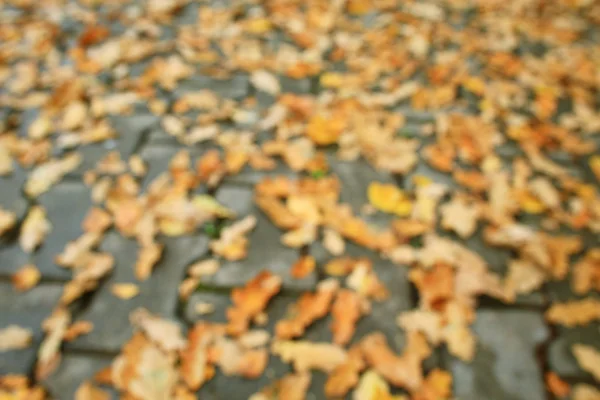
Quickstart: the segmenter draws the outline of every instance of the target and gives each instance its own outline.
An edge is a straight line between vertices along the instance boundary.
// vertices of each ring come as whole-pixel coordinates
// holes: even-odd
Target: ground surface
[[[353,370],[364,379],[354,399],[387,399],[387,380],[392,392],[423,400],[447,398],[503,400],[598,399],[600,333],[599,166],[600,95],[599,3],[591,1],[307,1],[145,1],[28,2],[0,0],[0,233],[0,334],[11,325],[28,329],[32,336],[22,349],[0,349],[0,395],[26,385],[5,377],[22,374],[57,399],[102,399],[81,389],[82,382],[94,382],[110,396],[132,398],[246,399],[294,370],[274,349],[255,379],[248,379],[259,360],[243,367],[218,357],[240,357],[240,331],[233,332],[232,289],[242,287],[264,270],[270,272],[276,294],[255,312],[240,311],[253,328],[269,331],[274,342],[276,321],[294,314],[289,307],[332,275],[349,290],[335,312],[325,300],[325,313],[297,323],[307,330],[293,338],[316,342],[332,342],[331,320],[352,321],[351,313],[362,314],[350,339],[335,350],[356,348],[366,364]],[[179,378],[179,352],[191,353],[192,338],[182,339],[193,327],[225,325],[229,339],[206,339],[207,358],[194,358],[193,365],[216,369],[215,376],[200,385]],[[301,370],[290,376],[298,381],[272,398],[325,399],[323,357],[318,351],[309,387]],[[382,331],[393,355],[362,340]],[[194,275],[189,267],[215,258],[219,270]],[[226,230],[249,215],[256,226],[236,234]],[[122,349],[139,330],[146,343],[128,353]],[[115,373],[115,357],[131,362],[128,372]],[[238,294],[246,304],[268,288],[266,283],[255,292]],[[342,271],[333,271],[330,260],[349,256]],[[147,326],[159,317],[182,327]],[[154,314],[137,320],[130,315],[141,307]],[[112,364],[112,379],[100,379],[96,374]],[[134,294],[115,295],[115,284],[124,284]],[[64,262],[66,245],[76,240],[70,260]],[[298,261],[309,264],[305,272],[291,270]],[[272,346],[259,341],[258,359]],[[573,355],[576,344],[586,345],[583,357]],[[368,358],[368,352],[390,356],[388,360]],[[235,213],[215,209],[214,199]],[[551,311],[569,301],[573,309]],[[319,308],[307,300],[299,309]],[[193,206],[199,194],[208,204]],[[415,318],[401,324],[398,315]],[[287,389],[300,397],[284,397]],[[78,153],[76,162],[63,161]],[[358,310],[367,301],[371,310]],[[92,206],[99,214],[89,218]]]

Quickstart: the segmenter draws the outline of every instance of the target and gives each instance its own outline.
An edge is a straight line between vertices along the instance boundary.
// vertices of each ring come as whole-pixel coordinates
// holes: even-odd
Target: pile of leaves
[[[233,289],[225,323],[199,322],[187,329],[140,308],[130,315],[136,331],[109,368],[78,388],[77,400],[110,398],[98,385],[109,385],[130,399],[189,399],[218,373],[252,379],[262,376],[272,354],[292,366],[293,371],[252,396],[252,400],[305,399],[315,370],[326,374],[325,393],[330,398],[439,400],[452,398],[452,375],[442,369],[425,370],[422,363],[440,345],[465,363],[474,360],[478,339],[471,329],[481,295],[512,305],[522,296],[544,290],[550,282],[567,281],[574,299],[547,305],[547,323],[572,328],[600,320],[600,248],[586,243],[600,232],[600,156],[596,155],[599,132],[600,48],[589,39],[600,22],[600,3],[587,0],[445,0],[417,1],[377,0],[239,1],[222,8],[187,0],[110,1],[6,0],[0,4],[0,112],[10,111],[0,124],[0,176],[24,176],[23,192],[30,206],[21,218],[15,210],[0,207],[0,237],[16,238],[24,253],[36,253],[55,228],[39,198],[84,165],[86,146],[117,141],[128,134],[113,126],[114,117],[135,116],[141,108],[157,117],[156,127],[180,147],[166,169],[150,180],[148,162],[136,154],[126,159],[117,151],[109,152],[82,176],[94,204],[81,224],[83,234],[54,256],[56,265],[73,271],[53,312],[43,324],[44,338],[38,349],[35,378],[40,381],[52,375],[60,364],[62,344],[94,330],[93,323],[76,319],[74,305],[101,285],[114,269],[116,255],[99,250],[106,231],[112,230],[137,242],[139,249],[133,272],[139,282],[150,279],[165,250],[161,236],[178,237],[202,232],[210,238],[210,258],[191,265],[178,291],[185,302],[205,277],[216,274],[224,261],[244,261],[252,245],[250,236],[258,221],[255,215],[238,216],[213,197],[220,184],[250,170],[266,175],[253,186],[255,207],[282,231],[280,242],[302,254],[289,270],[296,280],[322,270],[316,289],[301,294],[271,332],[266,328],[269,301],[281,294],[284,278],[262,270],[242,287]],[[355,337],[356,328],[376,303],[388,302],[394,291],[377,273],[372,259],[345,254],[350,241],[406,269],[419,298],[416,308],[392,317],[406,337],[406,346],[396,353],[381,331]],[[363,162],[383,177],[362,188],[369,202],[358,211],[342,195],[345,186],[356,186],[337,177],[331,164]],[[247,76],[252,96],[235,100],[210,89],[182,90],[181,83],[199,77],[235,84],[235,77]],[[43,399],[46,392],[23,376],[0,377],[0,398]],[[600,391],[586,384],[571,385],[549,371],[545,383],[551,394],[576,400],[598,399]],[[478,236],[488,246],[510,251],[512,257],[502,275],[468,244]],[[26,348],[32,344],[32,331],[13,325],[0,329],[0,351]],[[582,368],[600,382],[599,349],[578,343],[570,350]],[[25,264],[12,276],[17,291],[29,291],[43,279],[36,265]],[[311,342],[303,336],[313,324],[330,318],[331,342]],[[125,302],[141,291],[135,283],[116,283],[110,291]],[[309,249],[318,241],[332,258],[321,266]],[[300,95],[286,89],[291,83],[317,88]],[[178,18],[192,9],[197,21],[181,25]],[[207,303],[198,306],[199,315],[211,313],[215,307]],[[373,214],[387,218],[385,226],[370,223]],[[294,177],[273,172],[290,170]],[[204,150],[194,161],[195,149]]]

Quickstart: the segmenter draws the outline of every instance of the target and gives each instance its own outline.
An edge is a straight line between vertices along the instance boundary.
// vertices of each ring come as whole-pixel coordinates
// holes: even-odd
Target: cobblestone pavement
[[[50,335],[42,323],[63,303],[65,286],[77,276],[76,268],[59,267],[57,259],[67,245],[86,232],[82,224],[91,207],[106,207],[118,218],[111,206],[95,200],[102,174],[116,182],[128,164],[111,163],[103,172],[100,166],[108,153],[116,152],[121,160],[143,160],[147,172],[133,177],[131,184],[147,194],[165,171],[178,172],[173,160],[183,150],[189,151],[191,171],[215,149],[224,154],[231,150],[225,139],[191,140],[191,131],[217,125],[220,135],[228,129],[240,136],[232,141],[243,143],[242,132],[256,132],[255,143],[264,148],[275,136],[272,129],[261,129],[255,125],[281,101],[281,94],[260,89],[246,68],[232,68],[231,76],[220,78],[209,61],[212,56],[226,59],[234,54],[260,65],[262,46],[284,53],[288,45],[335,37],[325,29],[318,36],[302,39],[261,17],[284,5],[277,1],[191,1],[161,0],[144,2],[114,1],[49,2],[38,10],[36,1],[0,1],[0,97],[1,158],[9,150],[12,171],[0,177],[0,208],[13,213],[17,222],[2,235],[0,247],[0,330],[15,324],[32,331],[31,344],[24,349],[0,351],[0,376],[15,374],[28,376],[56,399],[73,399],[78,388],[112,363],[136,330],[129,317],[140,306],[165,319],[177,322],[185,332],[201,320],[226,324],[232,289],[242,287],[261,271],[267,270],[282,278],[282,290],[267,305],[267,330],[273,332],[276,322],[290,313],[288,308],[327,276],[326,264],[336,258],[320,240],[292,248],[281,243],[282,232],[255,203],[255,185],[267,177],[283,175],[294,179],[321,174],[320,169],[293,168],[284,157],[275,157],[275,167],[266,171],[243,163],[239,173],[228,173],[213,186],[204,183],[190,188],[193,195],[206,194],[236,213],[235,221],[253,214],[257,225],[248,235],[247,257],[229,260],[214,253],[212,228],[219,229],[219,223],[199,225],[181,235],[158,234],[156,242],[165,246],[148,279],[140,280],[134,267],[139,261],[139,231],[126,235],[127,223],[107,229],[93,247],[95,253],[114,256],[113,269],[89,286],[67,306],[71,325],[91,321],[94,329],[60,345],[60,360],[49,374],[36,374],[41,342]],[[596,258],[590,291],[576,293],[571,286],[572,269],[598,241],[598,222],[574,229],[565,218],[556,231],[546,217],[558,218],[559,210],[542,213],[517,211],[510,215],[523,226],[553,235],[572,235],[582,242],[578,249],[567,253],[567,280],[543,278],[508,301],[481,290],[471,328],[477,344],[471,361],[456,355],[444,344],[435,346],[423,363],[425,373],[439,368],[452,374],[452,395],[459,400],[541,400],[571,398],[546,381],[553,373],[572,388],[579,384],[599,387],[592,372],[576,361],[571,348],[578,343],[600,348],[600,318],[575,324],[548,323],[547,311],[553,304],[584,299],[598,300],[599,265]],[[454,191],[465,191],[453,175],[459,164],[445,173],[428,161],[424,151],[437,137],[422,134],[439,128],[441,114],[481,115],[481,96],[476,96],[458,83],[452,103],[418,107],[412,91],[387,105],[386,112],[403,116],[399,137],[416,141],[418,160],[403,173],[379,167],[366,156],[344,161],[338,157],[339,143],[320,147],[332,175],[340,178],[340,201],[372,226],[383,230],[399,216],[369,208],[368,188],[374,182],[394,185],[408,193],[415,193],[424,177],[449,187],[444,203]],[[408,336],[395,320],[400,313],[425,307],[424,293],[416,282],[408,263],[400,262],[377,246],[365,246],[346,240],[344,256],[369,258],[376,275],[389,291],[389,299],[372,302],[370,313],[359,320],[350,346],[371,332],[382,331],[394,352],[402,353]],[[564,50],[597,41],[588,50],[595,69],[593,82],[560,81],[561,96],[551,122],[558,123],[560,113],[573,114],[573,104],[566,91],[592,105],[587,118],[592,126],[585,141],[600,144],[598,106],[598,32],[590,27],[598,23],[599,7],[594,1],[571,1],[573,8],[565,15],[564,36],[576,29],[579,40],[554,46],[551,39],[534,44],[526,34],[518,46],[507,46],[516,59],[555,57],[553,46]],[[414,17],[428,21],[426,40],[434,40],[444,26],[472,27],[483,2],[455,1],[405,2],[403,15],[395,1],[374,1],[374,10],[360,11],[360,1],[332,1],[340,7],[356,7],[352,19],[361,26],[386,26],[380,15],[396,18],[399,36]],[[326,92],[355,97],[350,80],[347,90],[323,78],[328,70],[345,74],[364,69],[359,59],[363,50],[351,53],[354,37],[348,33],[334,38],[350,54],[321,66],[313,73],[276,73],[280,92],[310,96],[326,103]],[[272,353],[265,371],[256,379],[225,375],[220,369],[197,391],[198,399],[246,399],[293,369]],[[436,231],[480,255],[488,269],[504,283],[512,261],[524,257],[521,247],[491,245],[484,235],[492,223],[482,216],[475,234],[465,239],[443,228]],[[441,50],[450,58],[457,43],[439,41],[429,56],[404,76],[405,54],[399,54],[399,64],[378,74],[369,90],[386,92],[399,81],[430,82],[436,78],[422,67],[442,62]],[[545,159],[578,182],[589,183],[598,209],[592,153],[573,151],[564,143],[544,149]],[[41,176],[54,184],[38,195],[29,195],[26,184],[36,166],[45,165],[44,155],[60,159],[75,147],[82,162],[57,177]],[[549,176],[526,151],[527,146],[513,138],[492,144],[492,158],[475,166],[484,170],[494,163],[516,175],[514,161],[527,159],[539,176]],[[96,44],[89,29],[103,25],[111,38],[130,37],[132,41],[115,56],[106,47],[97,59],[76,53],[87,31],[90,48]],[[25,251],[19,237],[34,206],[42,206],[52,228],[34,252]],[[59,121],[63,111],[49,111],[49,97],[63,81],[62,92],[79,91],[69,100],[83,104],[89,113],[84,123]],[[221,261],[217,272],[201,278],[187,299],[179,293],[191,265],[215,257]],[[36,286],[23,292],[15,288],[15,274],[28,263],[36,266],[42,276]],[[237,29],[248,29],[260,50],[236,49],[221,30],[240,20],[228,35],[238,37]],[[331,341],[330,315],[313,322],[302,337],[311,341]],[[323,399],[326,373],[313,371],[307,398]],[[313,256],[317,266],[299,278],[292,273],[292,265],[305,256]],[[127,301],[114,295],[114,284],[133,283],[140,293]],[[455,62],[475,73],[489,67],[474,51],[470,60]],[[506,33],[499,29],[498,40],[513,40],[512,16],[528,14],[505,10]],[[562,171],[552,182],[560,181],[565,215],[570,216],[567,201],[575,201],[562,184]],[[28,61],[35,61],[34,70],[52,69],[47,76],[39,72],[28,87]],[[205,105],[189,105],[196,101],[225,112],[226,117],[206,116]],[[192,96],[205,89],[216,94],[217,103],[205,97],[195,101]],[[208,31],[188,36],[182,32],[197,24]],[[542,123],[543,119],[526,109],[517,115]],[[30,37],[11,30],[21,23],[31,29]],[[299,133],[294,121],[280,137],[290,137]],[[423,238],[416,234],[408,243],[415,248],[423,247]],[[112,399],[119,397],[116,388],[100,385]],[[514,1],[526,9],[543,1]],[[508,131],[507,118],[496,124],[503,134]],[[112,127],[115,134],[103,136],[101,124]],[[127,183],[109,193],[125,196]],[[45,115],[57,126],[40,128]],[[322,53],[304,57],[305,68]],[[176,55],[180,57],[159,65],[152,62]],[[535,86],[533,76],[520,83],[525,87]],[[307,2],[313,7],[329,7],[327,2]],[[215,308],[207,314],[197,312],[208,304]],[[337,47],[323,41],[327,55]],[[35,42],[38,54],[24,53]],[[479,192],[477,205],[490,200]],[[488,7],[502,9],[498,2],[490,1]],[[306,150],[303,144],[292,151],[299,154]],[[50,44],[44,44],[43,35],[51,35]],[[304,44],[306,52],[319,46]],[[416,40],[412,52],[421,52]],[[31,140],[35,129],[43,132]],[[510,67],[497,61],[500,69]],[[216,14],[202,14],[208,8]]]

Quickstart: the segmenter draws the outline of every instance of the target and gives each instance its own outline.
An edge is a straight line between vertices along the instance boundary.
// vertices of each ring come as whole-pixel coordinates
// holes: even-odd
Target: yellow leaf
[[[344,120],[333,118],[327,118],[320,115],[316,115],[311,118],[306,129],[307,136],[317,145],[329,145],[335,143],[341,134],[345,126]]]
[[[230,218],[235,216],[235,213],[231,210],[217,202],[215,198],[209,195],[199,195],[194,198],[192,202],[194,206],[198,209],[202,211],[221,218]]]
[[[256,19],[249,20],[246,26],[246,31],[256,34],[260,34],[268,32],[272,29],[272,24],[268,19],[264,18],[260,18]]]
[[[397,203],[394,208],[392,212],[396,215],[400,217],[406,217],[412,214],[413,205],[411,201],[407,199],[404,199]]]
[[[590,156],[589,165],[596,177],[596,179],[600,180],[600,157],[599,155],[595,155],[591,157]]]
[[[392,184],[384,184],[377,182],[373,182],[369,185],[367,194],[370,204],[380,211],[389,212],[394,212],[397,206],[405,197],[402,191]]]
[[[414,185],[418,187],[425,186],[426,186],[432,183],[432,179],[426,176],[422,175],[414,175],[412,179]]]
[[[132,283],[114,283],[111,288],[111,292],[117,297],[121,299],[126,300],[133,298],[139,294],[139,287]]]
[[[322,75],[320,79],[320,82],[323,87],[330,88],[338,88],[343,85],[344,82],[343,77],[341,74],[332,72],[327,72]]]
[[[533,214],[539,214],[544,212],[546,208],[543,202],[542,202],[530,193],[528,192],[523,192],[518,194],[518,198],[519,204],[522,210],[528,213]]]

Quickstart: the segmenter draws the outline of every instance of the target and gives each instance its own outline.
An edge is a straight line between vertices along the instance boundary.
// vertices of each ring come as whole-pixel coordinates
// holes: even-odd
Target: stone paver
[[[25,293],[18,293],[10,284],[0,282],[0,330],[11,325],[16,325],[31,330],[32,334],[32,345],[26,349],[0,352],[0,376],[8,374],[28,374],[32,371],[37,355],[37,349],[43,337],[41,326],[42,321],[51,314],[53,305],[57,302],[62,290],[61,285],[53,284],[42,284]]]
[[[193,261],[204,255],[207,249],[206,238],[195,236],[176,238],[165,238],[161,240],[165,245],[163,256],[149,279],[143,282],[138,282],[134,274],[134,269],[138,246],[134,241],[125,239],[115,234],[108,234],[101,246],[101,250],[117,255],[114,272],[96,293],[90,306],[80,314],[78,319],[92,322],[95,328],[90,334],[82,336],[66,347],[82,349],[117,352],[132,333],[132,328],[129,322],[129,314],[138,307],[143,307],[166,318],[175,319],[177,315],[178,287],[185,274],[186,267]],[[124,301],[112,294],[111,287],[115,283],[136,283],[141,291],[135,298]]]
[[[454,377],[455,396],[462,400],[488,399],[493,400],[545,400],[546,396],[542,380],[542,372],[536,358],[536,346],[540,345],[548,336],[548,331],[540,314],[526,311],[498,311],[482,310],[477,313],[477,318],[473,326],[478,342],[475,360],[470,364],[454,359],[449,361],[448,365]]]

